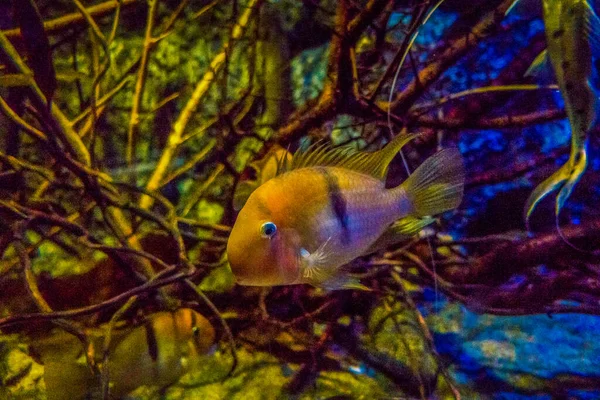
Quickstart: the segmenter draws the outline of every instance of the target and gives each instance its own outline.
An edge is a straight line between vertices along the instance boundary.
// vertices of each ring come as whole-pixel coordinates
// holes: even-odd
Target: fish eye
[[[261,225],[260,232],[262,237],[265,238],[270,238],[276,233],[277,229],[276,225],[272,222],[266,222]]]

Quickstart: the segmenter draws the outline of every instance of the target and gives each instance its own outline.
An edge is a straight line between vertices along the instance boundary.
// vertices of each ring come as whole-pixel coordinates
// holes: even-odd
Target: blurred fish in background
[[[215,332],[211,324],[205,317],[193,310],[183,308],[173,312],[160,312],[149,315],[142,324],[132,329],[124,328],[112,332],[109,352],[109,383],[111,398],[119,398],[142,386],[151,386],[161,389],[174,383],[197,364],[205,354],[209,353],[215,342]],[[101,328],[85,331],[89,341],[89,349],[84,349],[80,341],[74,336],[62,331],[30,345],[31,351],[45,366],[44,376],[49,400],[77,400],[100,395],[102,390],[100,377],[94,375],[87,361],[86,352],[96,364],[101,364],[105,330]]]

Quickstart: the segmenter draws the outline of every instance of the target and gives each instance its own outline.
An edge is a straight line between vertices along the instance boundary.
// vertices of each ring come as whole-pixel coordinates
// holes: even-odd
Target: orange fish
[[[111,398],[120,398],[140,386],[152,386],[162,388],[174,383],[182,376],[206,354],[214,343],[215,333],[211,324],[204,316],[190,309],[180,309],[173,312],[159,312],[148,316],[144,324],[132,329],[115,330],[112,336],[108,363],[110,378],[109,382]],[[101,382],[92,372],[86,361],[85,352],[92,355],[96,363],[101,363],[104,335],[104,329],[95,329],[86,331],[90,343],[91,349],[85,349],[75,337],[62,331],[49,338],[32,344],[32,352],[39,354],[44,367],[44,376],[49,400],[78,400],[101,394]]]
[[[345,264],[382,246],[414,234],[433,221],[432,216],[458,207],[462,198],[464,183],[464,171],[461,154],[455,149],[442,150],[428,159],[400,186],[390,189],[385,189],[385,178],[389,164],[400,149],[418,135],[399,135],[381,150],[371,153],[357,151],[350,147],[330,148],[324,145],[313,146],[306,151],[295,153],[289,167],[263,184],[251,194],[238,216],[230,235],[227,247],[228,260],[238,283],[243,285],[264,286],[308,283],[315,286],[333,289],[363,287],[340,268]]]

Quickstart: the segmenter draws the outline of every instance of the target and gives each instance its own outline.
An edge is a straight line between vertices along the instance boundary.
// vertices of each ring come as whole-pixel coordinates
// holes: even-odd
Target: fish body
[[[415,136],[398,136],[382,150],[372,153],[354,151],[349,148],[330,149],[322,146],[295,154],[289,170],[267,181],[252,193],[237,218],[228,241],[227,252],[231,268],[239,284],[263,286],[306,283],[331,289],[361,286],[341,272],[341,267],[356,258],[369,252],[378,241],[395,226],[396,221],[411,221],[396,232],[399,236],[414,232],[432,220],[428,217],[457,207],[462,197],[464,174],[460,153],[454,149],[443,150],[427,160],[400,187],[385,189],[385,176],[389,162],[402,146]]]
[[[560,189],[556,202],[556,211],[557,216],[576,184],[584,173],[587,166],[587,145],[589,133],[597,122],[598,94],[592,83],[593,75],[593,60],[600,58],[600,20],[587,0],[543,0],[543,13],[547,46],[546,51],[539,56],[530,70],[534,70],[548,61],[551,65],[564,101],[571,131],[571,150],[569,160],[558,170],[539,185],[530,196],[525,207],[526,219],[530,217],[536,205],[546,196],[555,190]]]
[[[143,325],[123,331],[115,331],[111,337],[111,342],[108,365],[110,378],[109,382],[111,398],[119,398],[141,386],[165,387],[175,382],[191,368],[214,343],[215,333],[209,321],[200,314],[190,309],[180,309],[174,312],[161,312],[150,315]],[[101,382],[92,372],[86,361],[85,352],[89,353],[97,364],[102,363],[103,330],[89,331],[90,349],[83,349],[79,341],[69,334],[60,333],[46,342],[34,344],[35,351],[39,353],[45,369],[44,376],[49,400],[77,400],[100,395],[101,391]]]

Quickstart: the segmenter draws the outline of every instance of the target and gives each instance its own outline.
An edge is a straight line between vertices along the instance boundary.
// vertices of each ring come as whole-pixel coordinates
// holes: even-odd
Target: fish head
[[[179,340],[183,342],[182,351],[182,355],[193,356],[202,355],[208,353],[215,342],[215,332],[211,323],[201,314],[189,308],[181,308],[173,313],[176,336]]]
[[[232,271],[238,283],[243,285],[260,286],[286,285],[296,282],[299,276],[299,267],[300,241],[299,236],[286,217],[284,200],[285,196],[281,196],[277,187],[277,179],[273,179],[260,186],[250,197],[239,213],[228,240],[227,249],[228,260]]]
[[[140,329],[141,333],[134,331],[127,345],[139,345],[133,340],[147,341],[147,347],[153,361],[157,359],[162,360],[163,367],[170,366],[171,371],[161,371],[167,376],[177,368],[165,360],[171,360],[177,364],[183,359],[187,362],[208,353],[215,342],[215,332],[211,323],[201,314],[189,308],[181,308],[172,312],[161,312],[153,314],[148,318],[149,324]],[[122,349],[125,353],[130,354],[130,349]],[[152,335],[148,336],[148,331],[151,327]]]

